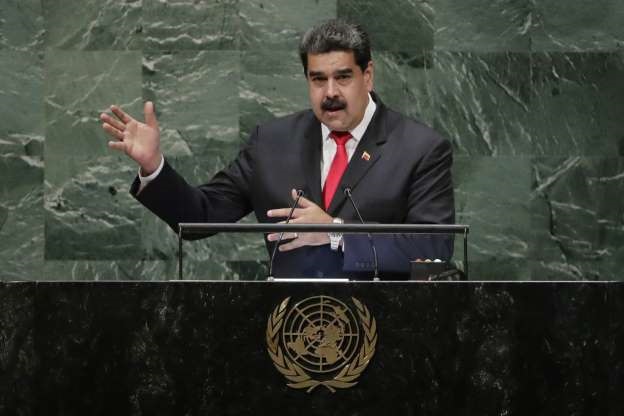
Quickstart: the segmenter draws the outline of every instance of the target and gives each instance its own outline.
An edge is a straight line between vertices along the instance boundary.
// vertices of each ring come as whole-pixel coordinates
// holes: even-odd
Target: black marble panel
[[[9,416],[16,415],[24,416],[33,414],[33,403],[37,398],[34,384],[36,369],[38,365],[34,342],[34,303],[35,285],[31,283],[0,283],[0,414]]]
[[[36,376],[38,397],[37,414],[140,414],[140,404],[145,397],[159,396],[150,402],[156,409],[170,402],[168,380],[170,376],[164,369],[163,359],[176,356],[160,353],[160,341],[168,336],[167,320],[165,315],[168,286],[162,285],[157,287],[146,284],[99,285],[97,290],[92,291],[85,285],[46,284],[44,289],[39,286],[36,299],[38,312],[35,327],[40,364]]]
[[[618,360],[612,361],[608,353],[610,340],[607,295],[607,285],[544,284],[540,285],[517,285],[513,291],[514,302],[513,311],[515,317],[517,354],[514,361],[514,373],[517,378],[517,389],[513,407],[516,414],[568,414],[572,415],[607,414],[610,407],[608,397],[612,367]]]
[[[1,361],[4,369],[10,368],[19,378],[20,394],[4,401],[6,414],[76,415],[283,414],[320,415],[436,414],[489,415],[612,415],[621,414],[622,365],[622,285],[617,283],[329,283],[206,282],[138,283],[50,283],[7,285],[0,287],[0,306],[6,311],[0,319],[3,339],[21,331],[22,343],[1,343],[1,359],[11,355],[15,344],[28,351],[23,360]],[[308,393],[287,387],[285,378],[275,369],[266,349],[265,336],[268,316],[283,299],[290,297],[292,302],[319,295],[328,295],[349,302],[352,296],[365,303],[377,321],[378,344],[375,355],[355,387],[333,393],[323,387]]]
[[[624,399],[621,392],[624,391],[624,364],[620,357],[624,357],[624,323],[621,319],[624,314],[624,287],[621,285],[610,285],[607,290],[609,313],[609,325],[608,330],[611,335],[609,347],[609,358],[612,365],[609,378],[609,399],[610,407],[608,415],[612,416],[624,414]]]

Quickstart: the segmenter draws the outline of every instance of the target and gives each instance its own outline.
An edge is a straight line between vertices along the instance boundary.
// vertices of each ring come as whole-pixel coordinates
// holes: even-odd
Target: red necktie
[[[323,190],[323,199],[326,210],[331,202],[343,174],[346,169],[348,162],[348,158],[345,146],[346,142],[352,138],[351,134],[348,132],[331,131],[330,136],[336,143],[337,149],[327,176]]]

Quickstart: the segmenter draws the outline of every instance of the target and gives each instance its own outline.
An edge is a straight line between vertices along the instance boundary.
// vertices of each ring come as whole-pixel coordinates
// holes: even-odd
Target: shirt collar
[[[361,121],[354,129],[350,130],[351,135],[356,142],[359,142],[363,136],[367,128],[371,121],[376,110],[376,105],[369,92],[368,97],[368,103],[363,117]],[[324,140],[328,140],[331,129],[327,126],[325,124],[321,123],[322,136]]]

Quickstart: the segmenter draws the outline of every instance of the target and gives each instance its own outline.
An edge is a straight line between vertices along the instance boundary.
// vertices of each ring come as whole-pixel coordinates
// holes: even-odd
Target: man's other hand
[[[154,172],[160,164],[162,158],[162,154],[160,150],[160,133],[152,102],[148,101],[144,105],[144,111],[145,123],[137,121],[126,113],[120,108],[114,105],[109,108],[115,117],[105,113],[101,113],[100,118],[103,122],[102,127],[114,140],[108,142],[109,147],[116,150],[122,151],[138,163],[141,168],[143,176],[146,176]]]
[[[321,224],[332,223],[333,218],[320,207],[305,197],[299,199],[298,207],[295,208],[291,219],[288,223],[295,224]],[[283,252],[288,251],[305,246],[316,246],[330,243],[327,233],[284,233],[282,241],[289,241],[279,246],[279,250]],[[272,209],[267,212],[267,217],[278,218],[287,218],[291,208],[279,208],[277,209]],[[267,236],[268,241],[277,241],[280,237],[280,233],[272,233]],[[296,190],[291,190],[292,199],[296,201],[297,195]],[[280,224],[286,221],[279,221]]]

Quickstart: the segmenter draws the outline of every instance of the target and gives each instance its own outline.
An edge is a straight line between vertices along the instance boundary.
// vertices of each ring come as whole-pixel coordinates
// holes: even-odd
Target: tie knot
[[[335,141],[337,145],[342,146],[344,146],[348,140],[352,138],[352,136],[350,132],[346,131],[333,131],[330,133],[330,137]]]

